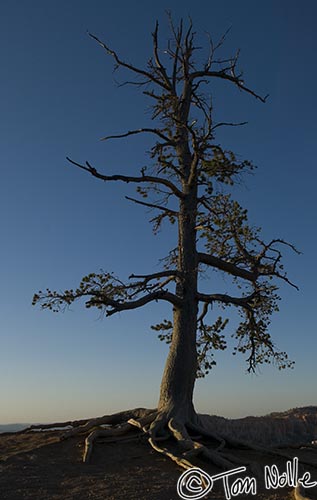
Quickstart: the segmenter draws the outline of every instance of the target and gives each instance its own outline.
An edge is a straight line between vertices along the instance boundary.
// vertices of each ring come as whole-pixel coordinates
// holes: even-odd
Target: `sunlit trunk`
[[[178,221],[179,233],[178,256],[178,269],[182,274],[183,278],[177,283],[176,294],[184,300],[181,308],[174,308],[172,341],[166,363],[161,385],[159,409],[174,415],[180,412],[183,417],[193,415],[193,394],[197,368],[196,332],[198,307],[197,294],[197,269],[196,246],[196,216],[197,196],[195,190],[186,195],[185,199],[181,201]]]

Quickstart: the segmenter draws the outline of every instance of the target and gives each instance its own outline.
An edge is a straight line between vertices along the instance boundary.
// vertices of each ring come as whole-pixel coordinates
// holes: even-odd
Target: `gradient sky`
[[[261,368],[257,375],[246,375],[244,359],[228,352],[217,355],[218,365],[206,379],[197,383],[195,401],[198,411],[233,417],[266,413],[316,403],[315,390],[317,341],[316,334],[316,270],[314,266],[316,249],[316,120],[317,42],[315,25],[317,6],[315,1],[204,1],[172,0],[153,5],[149,2],[60,0],[33,0],[29,1],[3,0],[0,7],[1,97],[0,145],[1,157],[0,203],[1,208],[0,355],[0,423],[51,421],[100,415],[131,407],[156,405],[167,349],[149,327],[168,314],[168,306],[155,305],[102,320],[96,312],[76,304],[67,312],[55,315],[31,306],[32,294],[42,288],[62,289],[74,287],[83,275],[103,268],[124,277],[131,273],[149,273],[158,270],[157,262],[174,242],[175,237],[169,228],[154,238],[145,210],[126,201],[124,195],[134,193],[134,188],[119,184],[105,184],[68,165],[65,159],[67,155],[78,161],[87,160],[105,172],[138,172],[148,161],[144,151],[150,148],[149,138],[131,138],[122,142],[105,143],[98,140],[102,136],[144,126],[149,123],[148,100],[134,88],[115,86],[120,73],[113,75],[112,61],[86,34],[87,29],[96,34],[132,62],[142,65],[150,54],[150,35],[156,19],[160,20],[162,45],[167,34],[165,10],[171,9],[176,19],[191,14],[197,32],[209,31],[216,40],[232,25],[224,50],[230,55],[239,47],[246,83],[260,93],[271,95],[265,105],[223,84],[211,85],[216,116],[227,121],[249,121],[246,127],[224,130],[217,139],[259,166],[255,176],[248,179],[240,194],[253,222],[262,226],[267,237],[282,237],[296,244],[303,254],[299,257],[285,251],[285,262],[291,279],[299,285],[300,292],[283,285],[281,311],[273,318],[271,332],[278,346],[297,362],[294,371],[280,372],[272,367]]]

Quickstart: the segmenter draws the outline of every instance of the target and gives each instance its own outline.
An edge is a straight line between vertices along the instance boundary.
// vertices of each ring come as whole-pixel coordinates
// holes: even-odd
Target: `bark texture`
[[[197,297],[197,270],[195,221],[196,223],[196,204],[195,193],[185,193],[185,199],[181,201],[178,222],[179,241],[178,248],[178,270],[181,277],[176,284],[176,295],[181,298],[181,307],[174,307],[173,316],[173,328],[172,339],[162,379],[158,409],[166,413],[170,416],[180,414],[186,419],[192,418],[194,410],[192,401],[197,369],[197,353],[196,344],[198,304]]]

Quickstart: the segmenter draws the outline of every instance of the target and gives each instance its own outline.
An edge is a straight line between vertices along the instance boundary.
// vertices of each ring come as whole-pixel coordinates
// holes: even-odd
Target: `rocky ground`
[[[82,464],[81,459],[83,448],[83,437],[74,437],[64,441],[59,441],[60,431],[33,433],[0,435],[0,500],[7,500],[162,500],[179,500],[176,488],[177,482],[183,470],[167,459],[153,451],[143,438],[136,440],[102,443],[96,444],[90,464]],[[249,496],[242,494],[231,498],[271,500],[292,499],[292,488],[286,487],[268,491],[263,483],[264,466],[276,464],[281,472],[285,471],[285,460],[246,450],[234,450],[235,454],[247,462],[254,461],[259,464],[259,475],[257,479],[257,494]],[[303,460],[311,460],[317,462],[317,450],[305,449],[296,450],[288,449],[289,454]],[[203,498],[217,500],[226,500],[222,480],[214,482],[213,490]],[[220,470],[205,463],[195,463],[211,475],[218,474]],[[317,481],[317,469],[304,465],[300,469],[300,473],[310,470],[312,479]],[[309,497],[317,500],[317,487],[309,490]]]

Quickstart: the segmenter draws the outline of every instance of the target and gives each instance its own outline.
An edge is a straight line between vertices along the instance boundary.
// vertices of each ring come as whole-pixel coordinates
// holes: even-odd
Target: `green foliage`
[[[226,349],[227,345],[225,340],[225,336],[221,333],[225,328],[228,322],[228,319],[223,319],[219,316],[213,325],[206,325],[202,320],[198,320],[197,325],[197,354],[198,356],[197,361],[198,365],[197,372],[197,377],[201,378],[208,374],[211,368],[216,365],[216,361],[214,359],[214,351]],[[164,341],[168,344],[172,343],[173,325],[171,320],[164,319],[162,323],[150,326],[152,330],[159,332],[158,337],[160,341]]]
[[[162,323],[157,324],[151,326],[151,329],[158,332],[163,332],[158,334],[158,337],[160,341],[164,341],[168,344],[170,344],[172,340],[173,323],[169,320],[164,319]]]
[[[211,179],[220,183],[229,185],[233,185],[238,175],[255,169],[254,165],[250,161],[246,160],[239,162],[235,154],[231,151],[225,151],[218,145],[211,145],[210,147],[212,154],[205,154],[205,155],[201,162],[201,166],[199,172],[199,180],[200,184],[207,182]]]
[[[216,321],[211,325],[207,325],[202,321],[198,321],[198,328],[197,326],[198,333],[197,342],[198,364],[197,377],[201,378],[208,374],[211,368],[216,365],[216,361],[214,359],[214,351],[219,350],[224,350],[227,348],[227,344],[225,340],[225,336],[222,334],[228,323],[228,319],[223,319],[222,317],[218,317]]]
[[[234,355],[237,353],[248,354],[247,361],[249,372],[254,372],[258,366],[264,363],[272,363],[277,365],[278,369],[293,368],[294,362],[289,359],[287,353],[276,349],[270,334],[269,329],[272,314],[279,311],[278,302],[281,298],[276,294],[277,287],[271,284],[266,279],[258,289],[248,309],[242,309],[239,315],[243,318],[236,331],[232,336],[236,339],[237,344],[234,348]]]
[[[40,291],[33,296],[32,304],[41,303],[42,309],[48,309],[54,312],[58,312],[64,309],[73,303],[76,299],[83,298],[86,300],[85,304],[86,308],[95,307],[99,309],[112,308],[119,302],[119,303],[128,299],[129,295],[127,287],[110,273],[102,272],[98,274],[91,273],[83,277],[77,289],[66,290],[62,292],[52,291],[47,288],[45,292]]]

